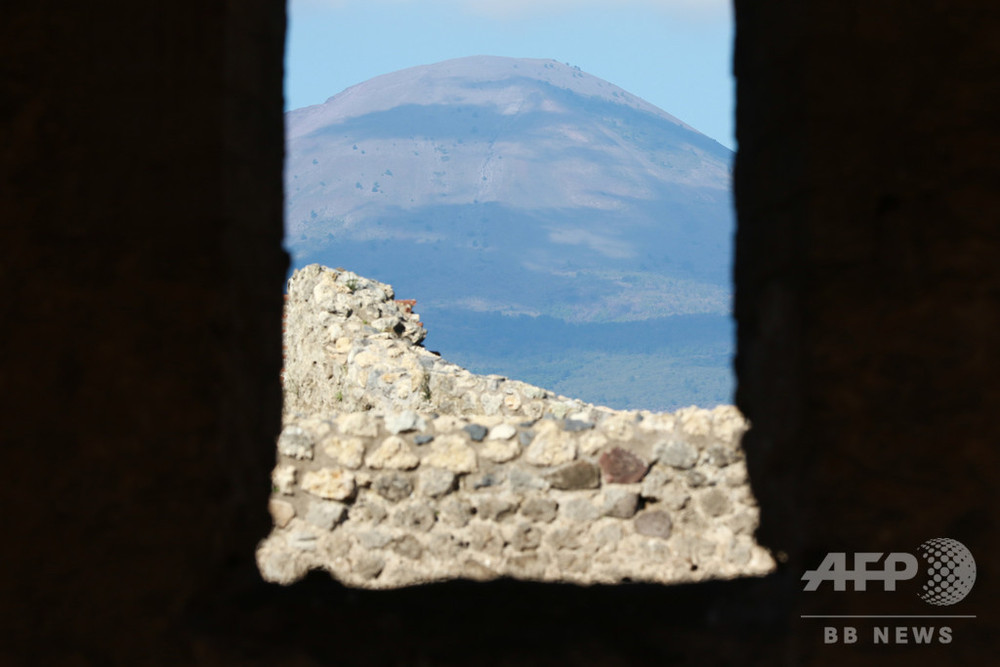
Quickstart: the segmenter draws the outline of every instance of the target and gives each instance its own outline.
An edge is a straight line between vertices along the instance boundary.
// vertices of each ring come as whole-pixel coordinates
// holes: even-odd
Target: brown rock
[[[600,475],[598,467],[587,461],[578,461],[563,466],[549,473],[545,477],[553,488],[567,490],[597,488],[600,484]]]
[[[644,461],[633,453],[619,447],[616,447],[609,452],[605,452],[599,459],[599,463],[604,475],[605,481],[609,483],[633,483],[641,481],[649,469],[649,464]]]

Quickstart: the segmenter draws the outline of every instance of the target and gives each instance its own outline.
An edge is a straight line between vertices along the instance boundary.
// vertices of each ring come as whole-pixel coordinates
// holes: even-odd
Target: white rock
[[[315,471],[308,471],[303,476],[301,486],[305,491],[321,498],[333,500],[343,500],[348,498],[353,494],[355,487],[355,479],[353,474],[348,471],[340,469],[322,468]]]
[[[371,453],[366,457],[365,462],[368,467],[376,469],[381,469],[385,468],[401,470],[413,469],[418,466],[420,461],[418,456],[412,452],[409,445],[402,437],[395,435],[387,438]]]
[[[424,461],[428,465],[438,467],[456,473],[469,473],[477,469],[476,453],[465,441],[461,436],[453,435],[446,435],[435,438],[431,445],[431,452]]]
[[[294,495],[294,486],[296,478],[296,468],[292,465],[280,465],[274,468],[271,475],[272,483],[278,492],[284,495]]]

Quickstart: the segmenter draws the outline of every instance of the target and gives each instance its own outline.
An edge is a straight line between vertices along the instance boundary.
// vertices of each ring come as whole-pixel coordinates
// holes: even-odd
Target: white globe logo
[[[933,605],[944,606],[956,604],[966,597],[973,587],[976,577],[976,563],[971,553],[961,542],[948,538],[935,538],[925,542],[917,549],[927,564],[926,573],[927,577],[919,595],[921,599]]]

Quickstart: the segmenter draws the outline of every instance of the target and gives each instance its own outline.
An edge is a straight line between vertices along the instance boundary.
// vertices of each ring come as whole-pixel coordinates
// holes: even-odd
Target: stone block
[[[646,510],[635,517],[634,524],[636,532],[642,535],[664,539],[668,539],[671,535],[673,523],[668,513],[660,510]]]
[[[343,518],[346,508],[343,503],[332,501],[315,501],[310,504],[305,516],[305,520],[309,523],[319,528],[326,530],[332,530],[337,523]]]
[[[301,486],[307,492],[318,497],[331,500],[345,500],[353,495],[355,488],[355,482],[354,475],[350,472],[342,469],[322,468],[315,471],[308,471],[303,476]]]
[[[577,461],[563,466],[546,474],[545,478],[553,488],[567,490],[588,489],[600,487],[600,473],[598,467],[588,461]]]
[[[616,447],[600,456],[599,463],[604,475],[604,482],[622,484],[633,483],[641,481],[649,469],[649,464],[633,453],[620,447]]]

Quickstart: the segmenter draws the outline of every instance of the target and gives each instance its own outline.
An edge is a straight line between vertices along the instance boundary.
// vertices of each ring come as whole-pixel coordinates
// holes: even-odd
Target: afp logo
[[[884,591],[895,591],[897,582],[911,580],[924,572],[919,597],[929,604],[940,606],[954,605],[964,599],[972,589],[976,578],[976,563],[971,553],[961,542],[948,538],[934,538],[920,545],[918,552],[924,563],[923,569],[916,555],[904,552],[891,552],[883,559],[883,552],[860,552],[853,554],[853,568],[847,567],[847,554],[842,552],[829,553],[816,570],[806,570],[801,579],[805,581],[804,592],[816,591],[823,582],[832,582],[834,591],[846,591],[848,581],[855,591],[866,591],[868,582],[881,582]]]

